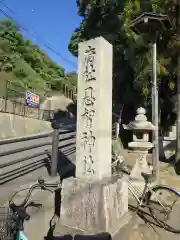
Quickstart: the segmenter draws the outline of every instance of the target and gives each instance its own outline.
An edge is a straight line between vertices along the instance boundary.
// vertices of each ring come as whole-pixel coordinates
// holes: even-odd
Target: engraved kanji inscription
[[[93,166],[94,164],[94,163],[93,159],[91,155],[86,155],[88,156],[84,156],[84,173],[88,173],[93,175],[94,173],[95,175],[95,170]]]
[[[89,49],[85,50],[85,61],[84,65],[85,63],[84,71],[85,81],[87,81],[96,80],[95,73],[95,69],[94,65],[95,59],[96,50],[92,46],[88,46],[88,48]]]
[[[91,153],[92,151],[93,146],[94,148],[96,138],[93,135],[92,131],[87,131],[89,132],[83,132],[82,135],[81,140],[83,147],[85,151],[88,151],[88,153]]]
[[[81,116],[83,116],[85,121],[85,127],[90,128],[92,128],[92,121],[95,114],[95,110],[86,108],[85,107],[84,112]]]
[[[94,104],[96,99],[94,95],[93,94],[93,89],[91,86],[85,89],[85,96],[83,97],[84,103],[86,106],[93,105]]]

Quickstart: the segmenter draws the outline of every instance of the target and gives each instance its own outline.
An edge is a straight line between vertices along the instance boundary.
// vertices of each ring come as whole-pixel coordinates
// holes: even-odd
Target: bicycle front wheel
[[[169,231],[175,233],[180,233],[180,192],[177,190],[167,186],[157,185],[151,189],[151,195],[149,201],[149,208],[150,212],[155,220],[159,223],[160,226]]]

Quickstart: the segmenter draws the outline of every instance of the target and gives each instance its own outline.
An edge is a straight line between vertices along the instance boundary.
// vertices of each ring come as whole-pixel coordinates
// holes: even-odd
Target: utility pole
[[[176,137],[177,135],[176,144],[176,163],[179,162],[180,162],[180,74],[178,69],[177,78],[177,123],[176,121],[177,130],[176,130],[177,132]],[[180,68],[180,58],[179,56],[177,60],[178,68]]]
[[[151,39],[152,43],[152,122],[154,126],[155,124],[156,130],[153,131],[153,142],[154,146],[152,159],[153,171],[153,172],[156,177],[156,179],[158,179],[159,171],[159,135],[158,126],[159,122],[158,113],[158,99],[157,78],[157,71],[156,62],[157,56],[156,43],[157,37],[161,32],[166,31],[171,28],[171,23],[167,15],[161,14],[162,13],[148,12],[144,12],[138,17],[133,20],[129,26],[134,33],[143,35],[144,36],[148,37],[148,39]]]
[[[153,142],[154,146],[152,153],[153,165],[153,171],[154,175],[158,178],[159,174],[159,166],[158,168],[159,160],[159,123],[158,104],[158,97],[157,78],[157,67],[156,63],[157,59],[157,53],[156,40],[154,40],[152,44],[152,123],[156,128],[152,133]]]
[[[176,144],[176,163],[179,162],[180,162],[180,55],[179,57],[180,52],[177,52],[177,83],[176,81],[177,87],[177,115],[176,130],[177,132],[176,137],[177,135]],[[180,4],[177,2],[180,0],[177,0],[176,11],[176,21],[177,33],[179,37],[180,32],[179,28],[180,28],[179,24],[180,10]]]

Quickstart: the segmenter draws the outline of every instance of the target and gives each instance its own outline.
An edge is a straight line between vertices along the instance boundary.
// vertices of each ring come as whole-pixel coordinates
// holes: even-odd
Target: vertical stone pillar
[[[79,44],[78,74],[77,114],[77,128],[76,151],[76,177],[85,180],[100,180],[106,177],[111,177],[111,157],[112,135],[112,45],[103,38],[99,37]]]
[[[84,232],[93,234],[100,232],[108,232],[112,235],[129,220],[128,207],[128,183],[123,179],[111,176],[111,168],[112,128],[112,46],[104,38],[100,37],[79,44],[78,88],[77,105],[77,128],[76,151],[76,177],[64,179],[62,183],[61,214],[61,223],[74,229],[80,229]]]

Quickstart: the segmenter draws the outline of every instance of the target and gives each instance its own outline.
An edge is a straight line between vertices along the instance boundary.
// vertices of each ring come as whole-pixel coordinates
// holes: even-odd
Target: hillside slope
[[[25,90],[30,89],[34,92],[38,93],[40,96],[44,96],[48,91],[54,89],[58,90],[62,90],[64,84],[66,84],[69,89],[76,89],[76,84],[77,76],[75,72],[65,73],[65,69],[57,64],[48,57],[37,45],[33,44],[31,40],[26,40],[21,33],[19,27],[11,21],[7,19],[0,19],[0,85],[0,96],[5,96],[3,95],[8,94],[9,98],[11,96],[20,96]]]

